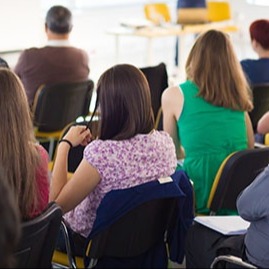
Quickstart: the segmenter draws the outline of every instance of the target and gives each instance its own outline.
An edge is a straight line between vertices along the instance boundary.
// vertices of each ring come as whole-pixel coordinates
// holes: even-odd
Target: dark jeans
[[[229,254],[241,257],[244,261],[245,259],[244,235],[226,236],[220,233],[206,227],[195,222],[190,228],[187,235],[185,248],[186,254],[186,268],[210,268],[210,266],[216,256]]]

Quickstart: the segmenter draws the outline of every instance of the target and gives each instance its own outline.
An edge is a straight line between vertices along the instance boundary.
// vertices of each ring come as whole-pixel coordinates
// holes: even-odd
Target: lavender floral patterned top
[[[145,135],[140,134],[128,140],[114,141],[116,140],[95,140],[86,147],[84,151],[84,158],[93,166],[98,170],[101,180],[95,189],[73,210],[65,214],[64,217],[71,229],[85,237],[90,233],[96,216],[96,210],[105,194],[113,189],[122,189],[127,188],[160,178],[161,177],[170,176],[175,170],[177,163],[175,148],[172,140],[166,132],[162,131],[153,131],[152,133]]]

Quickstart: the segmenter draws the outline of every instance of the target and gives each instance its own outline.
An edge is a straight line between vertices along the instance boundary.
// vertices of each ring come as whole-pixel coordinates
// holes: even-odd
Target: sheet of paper
[[[196,216],[194,220],[199,223],[208,227],[225,235],[237,235],[246,233],[248,226],[249,228],[250,222],[246,221],[239,216]]]

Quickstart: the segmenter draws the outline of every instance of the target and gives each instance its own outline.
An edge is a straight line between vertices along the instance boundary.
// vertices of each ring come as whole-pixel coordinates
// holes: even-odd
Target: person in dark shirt
[[[48,40],[46,46],[39,48],[33,48],[27,49],[22,52],[16,65],[14,71],[20,78],[25,88],[28,100],[30,106],[32,106],[36,91],[41,84],[50,84],[66,82],[77,82],[87,80],[89,76],[89,61],[87,52],[81,49],[75,47],[70,44],[69,39],[70,34],[73,27],[71,11],[65,7],[61,6],[53,6],[48,10],[45,21],[45,29]]]
[[[258,55],[258,59],[245,59],[240,62],[247,78],[251,86],[257,84],[264,84],[269,83],[269,20],[263,19],[259,19],[252,22],[249,28],[250,37],[251,41],[251,45],[253,49]]]

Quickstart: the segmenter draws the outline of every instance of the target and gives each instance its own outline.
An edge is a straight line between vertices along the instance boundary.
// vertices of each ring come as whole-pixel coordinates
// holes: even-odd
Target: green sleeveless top
[[[209,103],[202,98],[197,96],[198,92],[197,86],[192,81],[187,81],[180,85],[184,96],[184,103],[181,115],[177,122],[177,126],[180,140],[185,152],[185,157],[183,167],[194,184],[196,212],[202,214],[208,214],[207,202],[214,179],[219,167],[223,161],[230,153],[247,148],[247,128],[243,111],[237,111],[222,107],[213,105]]]

